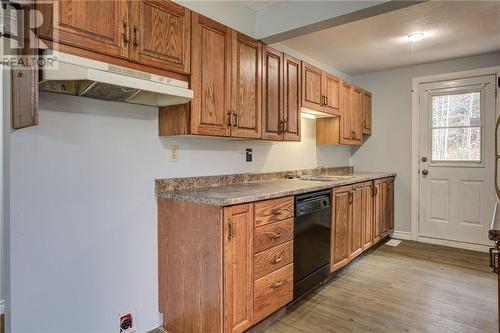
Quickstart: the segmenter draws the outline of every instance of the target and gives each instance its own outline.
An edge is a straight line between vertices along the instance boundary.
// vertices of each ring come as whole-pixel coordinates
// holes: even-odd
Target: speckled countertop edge
[[[240,183],[217,186],[157,192],[157,197],[162,198],[187,201],[211,205],[226,206],[251,202],[304,193],[317,191],[326,189],[384,178],[391,177],[395,177],[397,173],[387,172],[353,172],[353,178],[331,181],[314,181],[294,179],[279,179]]]

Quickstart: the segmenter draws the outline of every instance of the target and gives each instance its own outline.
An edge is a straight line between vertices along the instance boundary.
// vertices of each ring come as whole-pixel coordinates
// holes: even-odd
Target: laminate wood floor
[[[254,331],[267,333],[372,332],[422,332],[443,333],[447,332],[482,333],[497,332],[497,276],[488,269],[488,254],[408,241],[403,241],[398,247],[384,245],[366,254],[337,274],[334,279],[299,303],[288,308],[286,314]]]

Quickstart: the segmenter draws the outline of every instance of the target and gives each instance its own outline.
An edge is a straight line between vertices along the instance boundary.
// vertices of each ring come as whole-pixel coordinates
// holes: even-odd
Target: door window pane
[[[432,157],[432,161],[481,161],[481,151],[480,146],[481,140],[480,127],[470,127],[467,128],[433,129],[432,138],[433,136]]]
[[[469,93],[465,93],[448,95],[440,95],[432,97],[432,126],[437,127],[473,126],[480,126],[480,92],[473,92]]]
[[[469,93],[463,93],[432,96],[432,133],[431,137],[432,157],[432,161],[462,161],[481,162],[481,96],[480,92],[471,92]]]

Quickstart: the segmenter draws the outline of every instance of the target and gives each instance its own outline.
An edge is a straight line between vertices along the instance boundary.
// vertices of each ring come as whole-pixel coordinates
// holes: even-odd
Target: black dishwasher
[[[330,249],[331,209],[331,192],[327,190],[295,196],[294,246],[294,300],[298,299],[322,283],[329,275]]]

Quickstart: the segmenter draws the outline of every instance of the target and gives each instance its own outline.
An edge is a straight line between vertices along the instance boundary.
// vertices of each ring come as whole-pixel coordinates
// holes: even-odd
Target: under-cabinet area
[[[233,183],[218,186],[175,190],[171,186],[176,180],[157,181],[158,208],[159,278],[159,290],[160,310],[163,314],[165,329],[170,332],[244,332],[324,282],[332,274],[394,231],[394,174],[355,173],[351,175],[321,175],[290,179],[278,179],[244,183]],[[304,268],[315,262],[319,263],[304,275]],[[298,229],[305,229],[306,223],[310,223],[310,230],[300,233]],[[313,213],[307,221],[300,217],[309,212]],[[319,260],[306,259],[313,254]],[[293,281],[299,274],[301,281]],[[320,227],[320,232],[311,229]],[[309,279],[301,279],[307,274]]]

